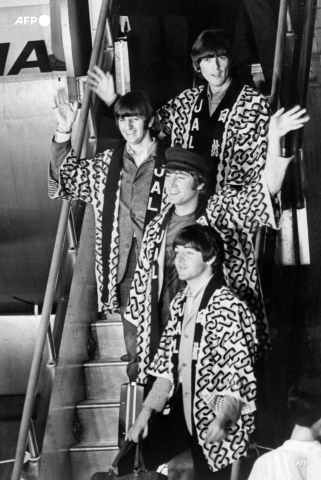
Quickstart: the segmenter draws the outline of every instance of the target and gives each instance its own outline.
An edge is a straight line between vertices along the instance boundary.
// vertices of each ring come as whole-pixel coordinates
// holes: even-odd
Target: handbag
[[[167,476],[161,473],[154,471],[147,471],[145,466],[141,452],[141,440],[140,438],[137,444],[131,441],[126,440],[114,460],[108,472],[96,472],[91,478],[91,480],[166,480],[169,478]],[[136,448],[134,465],[132,473],[120,476],[116,473],[118,464],[123,455],[130,449],[134,447]]]
[[[146,438],[141,440],[140,447],[144,459],[144,463],[148,471],[153,471],[187,449],[190,445],[183,442],[177,435],[175,428],[176,404],[177,398],[175,397],[170,399],[168,406],[169,414],[165,415],[159,412],[154,411],[148,423],[148,434]],[[122,447],[129,429],[134,423],[142,407],[144,401],[153,384],[137,384],[133,382],[131,383],[122,385],[121,392],[119,420],[119,447]],[[134,462],[135,452],[134,448],[127,448],[121,456],[118,463],[118,469],[119,475],[125,475],[132,472],[132,466]]]

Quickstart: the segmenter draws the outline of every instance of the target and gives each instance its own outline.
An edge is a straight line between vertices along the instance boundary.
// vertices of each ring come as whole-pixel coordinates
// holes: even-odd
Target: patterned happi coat
[[[214,157],[218,164],[216,183],[216,192],[226,185],[242,185],[256,180],[265,163],[267,148],[267,134],[270,116],[270,106],[266,98],[248,86],[239,86],[233,81],[213,115],[213,121],[209,128],[209,133],[202,137],[209,119],[207,90],[207,86],[202,86],[186,90],[170,101],[157,112],[164,130],[163,132],[170,141],[171,145],[191,149],[206,158]],[[202,147],[208,141],[212,142],[212,147]],[[230,96],[232,101],[228,101]],[[208,134],[211,138],[207,139]]]
[[[103,274],[102,245],[102,224],[105,195],[105,190],[111,158],[114,150],[109,149],[97,155],[92,159],[81,159],[79,162],[74,155],[74,151],[70,147],[70,142],[60,144],[53,144],[53,148],[58,150],[53,154],[62,155],[64,159],[59,172],[59,183],[53,178],[49,168],[49,197],[53,199],[72,199],[81,200],[93,204],[95,219],[95,272],[97,285],[98,311],[107,310],[113,312],[119,310],[119,301],[117,291],[117,273],[119,253],[119,238],[118,215],[120,199],[120,191],[122,175],[120,173],[114,213],[111,236],[111,243],[109,263],[111,266],[107,280],[108,286],[109,301],[104,303],[102,299],[103,291],[103,284],[104,278]],[[167,205],[165,196],[162,196],[162,209]],[[150,191],[158,189],[152,181]]]
[[[253,238],[258,228],[264,225],[277,228],[278,219],[275,215],[273,204],[262,172],[257,182],[243,187],[239,192],[228,186],[224,187],[220,192],[209,199],[205,213],[197,221],[202,224],[209,224],[219,232],[224,244],[224,274],[228,287],[247,303],[254,317],[257,337],[260,350],[268,344],[269,339],[266,315],[261,289],[258,269],[256,264]],[[160,259],[161,244],[164,237],[164,231],[162,227],[166,214],[171,206],[169,204],[147,227],[144,236],[140,254],[130,292],[129,301],[125,314],[127,319],[138,326],[137,337],[137,352],[139,364],[138,380],[146,383],[148,375],[147,371],[150,361],[149,357],[152,293],[151,289],[154,272],[152,266],[155,258]],[[164,268],[163,263],[159,268]]]
[[[256,381],[253,369],[256,345],[256,336],[255,327],[252,316],[246,304],[238,299],[227,287],[224,286],[212,292],[206,307],[199,310],[196,321],[192,361],[192,418],[193,432],[202,448],[211,470],[216,471],[225,467],[242,456],[246,455],[247,448],[249,441],[249,434],[254,431],[254,417],[256,393]],[[177,294],[171,304],[171,317],[161,339],[158,351],[149,370],[150,375],[165,378],[175,384],[177,380],[178,355],[186,297],[186,290]],[[230,429],[228,435],[223,441],[212,444],[205,443],[205,438],[209,424],[220,410],[224,395],[236,397],[244,403],[240,416],[235,426]]]

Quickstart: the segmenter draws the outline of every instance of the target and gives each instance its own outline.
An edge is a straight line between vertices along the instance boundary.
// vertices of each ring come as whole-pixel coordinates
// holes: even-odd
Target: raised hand
[[[112,75],[108,72],[104,73],[98,66],[94,66],[93,69],[88,71],[87,76],[87,84],[91,90],[95,92],[108,106],[115,100],[116,94],[114,79]]]
[[[59,127],[65,132],[71,131],[72,126],[76,119],[78,111],[78,102],[76,101],[71,103],[68,101],[68,97],[65,89],[58,89],[56,94],[54,97],[54,105],[53,107],[58,124],[58,129]]]
[[[269,127],[269,136],[275,136],[281,138],[289,132],[301,128],[308,122],[310,118],[308,114],[306,114],[306,109],[302,109],[298,105],[285,112],[284,107],[279,110],[271,117]]]

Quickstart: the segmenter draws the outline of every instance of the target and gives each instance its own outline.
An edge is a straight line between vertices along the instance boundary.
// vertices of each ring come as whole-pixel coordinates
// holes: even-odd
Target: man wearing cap
[[[280,157],[280,139],[290,130],[302,127],[309,117],[304,115],[305,111],[297,107],[285,113],[279,111],[272,117],[269,129],[269,147],[266,167],[257,180],[237,191],[229,186],[224,187],[221,191],[208,199],[206,195],[206,188],[208,180],[208,167],[205,159],[192,152],[175,147],[169,149],[165,152],[166,160],[165,167],[166,171],[165,190],[168,196],[169,204],[153,220],[146,229],[129,297],[129,303],[124,317],[137,326],[137,353],[139,365],[139,382],[146,382],[148,377],[148,367],[157,350],[161,333],[169,318],[169,304],[177,291],[179,283],[174,271],[174,253],[172,247],[172,239],[179,229],[195,222],[211,226],[220,233],[224,244],[224,274],[227,285],[243,300],[247,303],[255,319],[256,336],[259,344],[259,351],[268,341],[268,333],[253,243],[253,237],[259,227],[265,225],[277,228],[277,219],[274,214],[271,197],[279,192],[287,166],[291,160]]]

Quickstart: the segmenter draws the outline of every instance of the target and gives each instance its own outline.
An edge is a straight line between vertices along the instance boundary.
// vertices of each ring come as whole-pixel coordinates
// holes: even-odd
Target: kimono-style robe
[[[264,177],[263,172],[258,181],[244,187],[238,192],[234,189],[227,186],[208,200],[205,212],[197,221],[202,224],[209,224],[220,233],[224,246],[224,274],[227,285],[243,300],[247,303],[254,317],[256,332],[260,348],[268,344],[268,333],[266,315],[262,296],[258,269],[256,264],[253,237],[259,227],[267,225],[273,228],[277,228],[272,202]],[[137,352],[139,364],[139,373],[138,378],[140,382],[146,382],[149,363],[150,335],[152,312],[152,282],[154,274],[153,264],[156,259],[159,265],[158,271],[159,291],[161,290],[161,275],[164,265],[164,258],[162,246],[166,232],[161,228],[167,213],[171,207],[169,205],[158,215],[154,219],[146,229],[131,289],[125,318],[138,326],[137,339]]]
[[[216,471],[225,467],[246,453],[250,434],[254,429],[254,417],[256,393],[256,381],[254,373],[255,350],[257,342],[254,322],[250,311],[246,304],[233,294],[229,288],[224,286],[208,293],[209,300],[202,305],[202,301],[196,319],[193,352],[191,361],[192,391],[192,431],[201,447],[211,470]],[[162,336],[158,351],[148,371],[153,376],[166,378],[176,386],[178,381],[178,356],[186,298],[186,289],[176,295],[171,304],[171,318]],[[241,414],[235,426],[229,429],[227,437],[223,441],[212,444],[205,443],[205,438],[209,424],[219,412],[225,395],[233,396],[244,402]]]
[[[234,80],[213,115],[209,118],[209,111],[206,85],[186,90],[163,106],[157,113],[163,128],[163,133],[170,141],[171,146],[178,146],[190,149],[203,156],[218,163],[216,183],[216,192],[226,185],[242,186],[244,184],[256,181],[265,164],[267,148],[267,134],[270,116],[270,106],[266,98],[248,86],[239,86]]]
[[[111,228],[111,239],[109,249],[109,261],[110,269],[106,279],[103,269],[103,217],[106,185],[112,156],[115,150],[107,150],[97,155],[92,159],[82,159],[78,161],[70,147],[70,142],[58,144],[53,143],[53,155],[63,156],[64,160],[59,170],[59,183],[54,179],[49,170],[49,197],[53,199],[72,199],[81,200],[92,204],[95,216],[95,272],[97,284],[98,304],[98,311],[107,310],[113,312],[119,309],[119,301],[117,291],[117,271],[119,259],[119,214],[120,192],[122,176],[122,170],[120,172]],[[162,193],[157,180],[160,175],[158,174],[151,183],[150,192],[155,191]],[[102,300],[104,282],[107,282],[108,302]],[[161,164],[163,161],[163,148],[157,147],[156,155],[160,155]],[[149,203],[147,209],[150,209],[153,216],[158,212],[154,205]],[[117,155],[116,161],[122,162],[123,149]],[[161,198],[161,209],[166,205],[166,199],[164,194]]]

